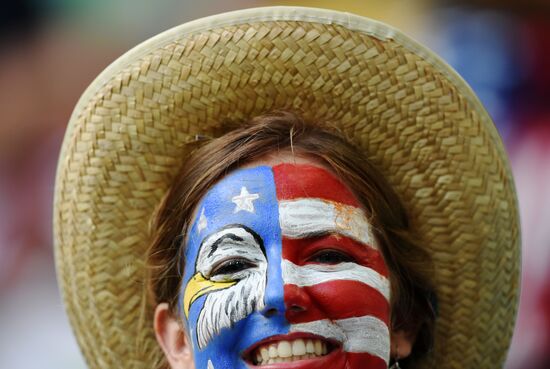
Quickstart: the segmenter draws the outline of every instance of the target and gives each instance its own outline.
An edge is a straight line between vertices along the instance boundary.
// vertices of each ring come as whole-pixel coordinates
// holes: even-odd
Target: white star
[[[208,360],[208,362],[207,369],[214,369],[214,367],[211,361],[212,360]]]
[[[201,213],[197,227],[198,233],[199,233],[208,226],[208,221],[204,213],[205,211],[203,207]]]
[[[250,194],[244,185],[241,189],[240,195],[234,196],[231,201],[236,204],[234,211],[236,213],[242,210],[254,213],[254,206],[252,201],[256,200],[260,197],[259,194]]]

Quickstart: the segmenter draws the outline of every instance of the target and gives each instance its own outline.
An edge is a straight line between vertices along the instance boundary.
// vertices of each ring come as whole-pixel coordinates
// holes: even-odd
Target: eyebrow
[[[220,243],[227,239],[230,239],[234,241],[242,242],[243,238],[236,235],[232,233],[228,233],[226,234],[225,234],[215,241],[213,243],[207,256],[210,257],[217,249]]]
[[[328,229],[324,230],[320,229],[318,230],[310,231],[306,231],[294,237],[290,237],[286,236],[286,237],[294,239],[324,239],[332,236],[337,237],[341,237],[345,238],[352,239],[367,247],[378,250],[378,247],[377,247],[371,243],[367,243],[361,240],[352,237],[348,234],[338,230],[332,229]]]
[[[199,246],[199,254],[204,247],[209,247],[208,253],[206,257],[211,257],[225,239],[229,238],[235,241],[240,242],[246,241],[243,238],[235,233],[243,232],[249,235],[254,239],[255,243],[260,249],[263,254],[266,255],[264,244],[262,237],[251,228],[242,224],[228,224],[208,235],[203,239]],[[219,236],[218,239],[214,237]],[[228,231],[225,234],[224,231]],[[213,242],[212,239],[216,239]]]
[[[355,240],[371,247],[376,248],[370,225],[362,209],[355,207],[322,199],[308,198],[299,198],[301,199],[279,201],[279,219],[282,235],[286,237],[293,238],[317,237],[329,234],[337,234],[342,236],[349,237]]]
[[[346,236],[346,235],[333,229],[319,229],[317,230],[305,231],[302,233],[298,234],[298,238],[322,238],[332,236]]]

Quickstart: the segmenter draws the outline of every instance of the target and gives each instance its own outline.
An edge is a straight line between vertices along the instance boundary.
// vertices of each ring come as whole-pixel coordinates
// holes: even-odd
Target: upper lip
[[[290,341],[298,339],[318,339],[324,341],[328,343],[329,347],[334,349],[342,345],[335,340],[331,340],[321,336],[309,333],[296,332],[288,334],[272,336],[264,339],[256,343],[248,348],[243,352],[242,357],[247,361],[251,362],[252,355],[257,348],[263,345],[268,344],[273,342],[286,341]]]

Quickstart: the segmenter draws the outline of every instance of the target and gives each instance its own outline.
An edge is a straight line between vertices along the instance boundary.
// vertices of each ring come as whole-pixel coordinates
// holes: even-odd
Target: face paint
[[[181,297],[181,313],[192,341],[196,368],[246,368],[271,364],[271,368],[315,369],[319,368],[386,368],[389,358],[389,300],[390,290],[387,268],[370,232],[370,226],[354,195],[326,169],[309,165],[280,164],[272,167],[266,166],[237,170],[213,186],[198,206],[198,214],[189,232]]]

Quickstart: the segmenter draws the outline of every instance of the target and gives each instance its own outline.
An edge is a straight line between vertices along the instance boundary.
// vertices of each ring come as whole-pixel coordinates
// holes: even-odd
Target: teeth
[[[280,341],[278,345],[278,353],[280,357],[284,358],[291,357],[293,354],[291,344],[289,341]]]
[[[315,340],[314,343],[314,353],[317,355],[321,355],[322,353],[322,344],[320,340]]]
[[[270,358],[270,355],[268,349],[264,347],[260,347],[262,348],[259,350],[261,354],[261,359],[257,361],[259,362],[266,361]]]
[[[306,347],[304,342],[302,339],[298,339],[292,342],[292,354],[295,356],[301,356],[306,354]]]
[[[275,345],[270,345],[269,348],[269,355],[271,358],[275,358],[279,356],[277,346]]]
[[[261,346],[255,350],[252,356],[255,360],[254,364],[259,365],[264,365],[282,362],[290,362],[300,360],[310,359],[328,354],[328,348],[326,342],[318,339],[297,339],[290,341],[283,340],[275,343],[266,344]]]
[[[315,353],[315,348],[314,344],[312,340],[307,340],[306,343],[306,351],[308,354],[312,354]]]

